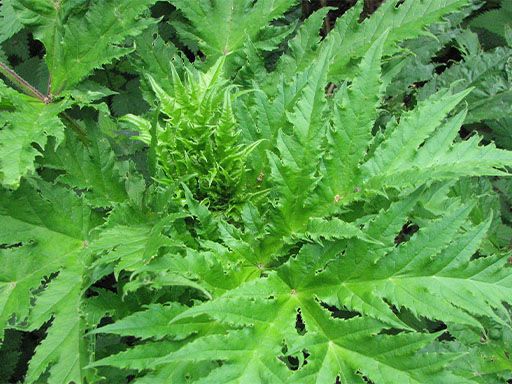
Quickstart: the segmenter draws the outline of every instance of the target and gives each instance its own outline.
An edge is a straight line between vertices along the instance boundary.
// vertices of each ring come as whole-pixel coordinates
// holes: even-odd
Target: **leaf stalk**
[[[2,74],[10,81],[16,86],[24,93],[30,96],[38,99],[45,104],[49,104],[51,101],[51,97],[43,94],[5,64],[0,61],[0,73]]]

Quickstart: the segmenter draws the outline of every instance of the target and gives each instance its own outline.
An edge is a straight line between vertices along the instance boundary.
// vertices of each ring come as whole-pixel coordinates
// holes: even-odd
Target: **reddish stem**
[[[9,80],[20,89],[20,90],[28,95],[38,99],[44,103],[48,105],[51,101],[51,97],[43,94],[20,76],[13,70],[6,65],[0,61],[0,72]]]

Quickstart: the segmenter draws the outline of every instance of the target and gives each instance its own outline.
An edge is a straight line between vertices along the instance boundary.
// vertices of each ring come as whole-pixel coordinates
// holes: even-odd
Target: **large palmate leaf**
[[[221,360],[225,362],[199,382],[318,383],[335,381],[337,376],[346,383],[364,382],[363,376],[377,383],[407,382],[422,383],[435,378],[436,382],[472,382],[442,370],[444,366],[460,356],[456,354],[432,353],[423,356],[419,351],[435,342],[438,333],[412,333],[405,317],[391,310],[389,304],[434,320],[442,320],[451,325],[462,324],[480,327],[479,317],[486,317],[500,323],[505,322],[493,309],[500,308],[512,291],[512,281],[506,267],[506,257],[492,257],[470,261],[489,227],[489,221],[467,228],[470,207],[463,207],[455,200],[445,216],[429,222],[408,242],[396,248],[393,244],[389,245],[386,233],[393,232],[418,200],[417,193],[402,203],[397,203],[388,210],[380,213],[366,229],[375,234],[380,243],[371,245],[355,240],[348,244],[333,242],[328,244],[304,246],[295,258],[268,276],[246,284],[202,305],[184,311],[156,307],[99,330],[124,335],[143,335],[136,325],[144,320],[155,327],[144,333],[144,338],[180,335],[184,329],[204,329],[196,321],[206,314],[216,321],[236,328],[227,333],[206,335],[163,357],[134,356],[130,366],[137,367],[137,360],[146,368],[155,368],[185,362],[201,365],[203,361]],[[363,251],[374,255],[373,260],[357,265]],[[348,319],[342,311],[329,313],[336,307],[351,311]],[[114,356],[98,364],[119,364]],[[389,332],[389,329],[402,329],[401,333]]]
[[[409,187],[416,187],[434,180],[445,180],[480,174],[493,175],[505,174],[504,167],[511,164],[512,158],[508,152],[497,149],[492,145],[480,146],[478,136],[457,143],[458,132],[465,118],[464,112],[448,119],[449,115],[471,90],[455,93],[444,90],[419,103],[413,110],[403,113],[398,123],[391,122],[388,126],[385,136],[370,147],[374,135],[373,128],[377,115],[374,111],[379,102],[380,86],[380,55],[386,34],[369,49],[360,65],[359,73],[348,87],[340,89],[334,100],[336,104],[332,111],[327,111],[324,90],[328,80],[314,76],[318,70],[329,66],[328,62],[315,63],[305,77],[299,76],[296,82],[290,84],[276,100],[255,97],[252,108],[257,112],[263,108],[269,110],[265,124],[268,128],[246,133],[248,138],[263,138],[274,144],[279,154],[270,151],[271,179],[279,194],[280,218],[273,216],[273,224],[276,236],[294,236],[305,230],[305,225],[311,216],[327,214],[366,195],[391,188],[403,190]],[[242,115],[248,125],[258,119]],[[278,121],[279,117],[288,119],[288,124]],[[331,120],[332,127],[325,126],[327,119]],[[368,97],[366,88],[375,90]],[[277,134],[269,130],[281,127]],[[326,118],[318,120],[324,112]],[[318,138],[327,133],[327,138]],[[300,115],[300,120],[292,118]]]

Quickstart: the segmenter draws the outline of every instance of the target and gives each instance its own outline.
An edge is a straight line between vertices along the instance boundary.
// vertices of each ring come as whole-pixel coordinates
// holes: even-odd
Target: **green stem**
[[[47,104],[51,102],[51,98],[46,95],[44,95],[15,72],[15,71],[11,69],[6,65],[0,61],[0,73],[4,75],[4,76],[21,90],[21,91],[30,96],[38,99],[44,103]]]

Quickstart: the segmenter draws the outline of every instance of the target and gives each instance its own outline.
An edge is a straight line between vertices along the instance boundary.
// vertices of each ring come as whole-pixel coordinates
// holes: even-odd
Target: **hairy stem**
[[[47,104],[51,102],[51,98],[43,94],[39,91],[6,65],[0,61],[0,73],[2,74],[23,92],[28,95],[38,99],[42,101],[43,103]]]

